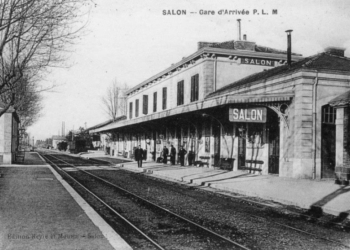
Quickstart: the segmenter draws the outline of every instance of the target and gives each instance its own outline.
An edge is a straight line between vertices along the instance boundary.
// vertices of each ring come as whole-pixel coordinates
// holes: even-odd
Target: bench
[[[199,167],[204,167],[205,164],[208,168],[209,166],[209,161],[210,157],[208,156],[199,156],[199,159],[201,159],[200,161],[196,161],[195,160],[194,165],[199,165]]]
[[[260,175],[262,170],[261,168],[251,167],[242,167],[239,169],[245,170],[249,170],[250,172],[253,171],[258,171]],[[264,162],[265,161],[257,160],[246,160],[245,163],[258,164],[263,164]]]
[[[18,162],[24,162],[25,155],[25,151],[17,151],[15,154],[15,161]]]
[[[257,160],[245,160],[245,163],[259,164],[263,164],[264,162],[265,161]]]

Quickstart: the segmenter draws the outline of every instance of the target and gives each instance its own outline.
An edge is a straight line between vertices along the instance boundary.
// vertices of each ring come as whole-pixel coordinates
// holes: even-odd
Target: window
[[[199,75],[197,74],[191,77],[191,102],[197,101],[198,100],[199,92]]]
[[[177,83],[177,105],[183,105],[184,103],[184,81],[181,81]]]
[[[322,107],[322,123],[329,124],[335,124],[336,114],[336,109],[330,106],[331,105],[327,105]]]
[[[147,115],[148,113],[148,95],[143,95],[143,114]]]
[[[163,100],[162,104],[162,108],[164,111],[167,107],[167,89],[165,86],[163,89],[163,97],[162,101]]]
[[[138,117],[139,115],[139,99],[136,99],[135,103],[136,101],[135,106],[135,117]]]
[[[129,104],[129,119],[132,119],[133,113],[133,104],[131,101]]]
[[[153,112],[156,112],[157,110],[157,92],[154,92],[153,95]]]

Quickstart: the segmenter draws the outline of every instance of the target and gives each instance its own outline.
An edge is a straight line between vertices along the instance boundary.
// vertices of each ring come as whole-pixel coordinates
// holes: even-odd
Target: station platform
[[[0,249],[7,249],[23,250],[33,249],[37,250],[58,249],[73,250],[82,249],[86,250],[113,249],[131,249],[120,236],[116,234],[88,204],[48,165],[43,161],[37,153],[33,152],[26,152],[24,162],[20,164],[6,165],[0,165]]]
[[[210,168],[189,166],[181,167],[178,165],[171,166],[152,162],[143,162],[143,169],[137,167],[137,161],[127,163],[116,164],[116,167],[121,167],[128,170],[138,172],[146,172],[155,177],[196,185],[196,186],[209,187],[219,190],[260,198],[298,207],[305,209],[311,209],[321,214],[325,213],[337,216],[343,219],[350,219],[350,186],[343,186],[337,185],[331,180],[315,180],[301,179],[285,178],[272,175],[261,175],[251,174],[244,171],[233,171],[219,170]],[[81,157],[88,157],[113,162],[117,158],[98,153],[83,154]]]

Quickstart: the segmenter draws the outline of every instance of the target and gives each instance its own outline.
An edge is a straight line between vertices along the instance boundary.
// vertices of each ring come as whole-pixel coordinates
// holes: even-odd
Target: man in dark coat
[[[170,157],[171,157],[170,160],[172,165],[175,165],[175,161],[176,151],[175,147],[172,145],[171,144]]]
[[[187,153],[187,151],[182,147],[184,146],[181,146],[178,154],[179,156],[181,166],[184,166],[184,160],[185,156]]]
[[[138,148],[135,149],[135,159],[138,163],[138,168],[142,168],[142,163],[144,151],[143,150],[141,147],[141,145],[139,145]]]
[[[164,146],[162,154],[163,156],[163,163],[166,164],[167,164],[167,159],[169,152],[168,148],[165,146]]]

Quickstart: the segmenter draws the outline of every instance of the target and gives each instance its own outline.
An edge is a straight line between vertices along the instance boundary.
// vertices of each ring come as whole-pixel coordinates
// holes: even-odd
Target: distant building
[[[103,150],[107,152],[109,154],[117,156],[118,155],[118,151],[116,145],[116,143],[112,140],[111,139],[112,135],[107,133],[101,133],[103,134],[97,133],[91,133],[92,135],[92,143],[94,148],[99,150]],[[90,131],[95,131],[95,130],[110,124],[114,122],[123,121],[121,120],[125,120],[128,118],[125,116],[120,116],[115,119],[116,120],[111,119],[93,126],[86,129],[85,131],[90,133]],[[119,155],[122,155],[122,152],[119,152]]]
[[[52,136],[52,146],[54,149],[58,149],[58,148],[57,144],[63,141],[67,141],[66,137],[62,136]]]

